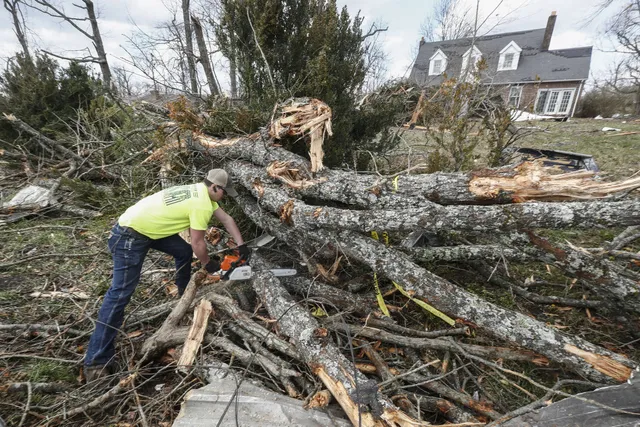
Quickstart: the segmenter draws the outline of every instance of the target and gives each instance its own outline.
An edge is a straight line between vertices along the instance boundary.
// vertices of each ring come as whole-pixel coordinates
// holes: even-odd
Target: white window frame
[[[467,77],[473,72],[477,69],[477,64],[482,58],[482,53],[475,44],[472,48],[470,48],[464,53],[462,61],[461,74],[459,75],[463,76],[467,73]],[[473,68],[469,67],[469,60],[472,59],[473,64]],[[469,68],[469,70],[466,69]]]
[[[523,86],[510,86],[508,95],[507,100],[507,105],[512,106],[517,109],[519,106],[520,102],[522,98],[522,94]],[[511,104],[512,92],[515,88],[518,92],[517,97],[517,103],[514,105]]]
[[[497,71],[517,70],[518,66],[519,60],[522,50],[514,41],[512,41],[500,51],[500,54]],[[513,58],[512,63],[508,66],[504,66],[505,58],[507,54],[513,54]]]
[[[550,88],[548,89],[539,89],[536,98],[534,106],[534,110],[536,113],[550,115],[570,115],[572,108],[576,92],[576,88]],[[570,92],[571,94],[565,111],[559,111],[565,92]],[[547,92],[545,104],[540,112],[538,109],[538,104],[541,94]],[[550,101],[555,92],[557,94],[552,108],[551,109]]]
[[[446,69],[448,61],[447,57],[441,49],[439,49],[430,57],[429,70],[429,75],[439,75],[443,74]],[[439,72],[436,72],[435,67],[435,61],[441,60],[441,66]]]

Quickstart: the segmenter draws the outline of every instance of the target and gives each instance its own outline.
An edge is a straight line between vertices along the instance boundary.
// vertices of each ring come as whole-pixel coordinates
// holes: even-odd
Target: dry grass
[[[573,119],[568,122],[518,122],[517,127],[533,127],[536,132],[519,140],[516,144],[521,147],[553,149],[592,155],[607,180],[620,180],[631,176],[640,170],[640,133],[631,135],[619,135],[626,132],[640,132],[640,122],[615,119],[602,120],[584,119]],[[434,143],[423,130],[406,130],[401,135],[402,141],[393,154],[391,170],[396,171],[421,162],[426,162],[426,156],[435,149]],[[486,167],[488,149],[485,143],[481,142],[476,149],[474,163],[476,168]],[[621,128],[621,132],[602,132],[603,127]],[[412,161],[408,163],[406,154],[412,153]],[[386,168],[388,164],[382,163],[379,167]]]

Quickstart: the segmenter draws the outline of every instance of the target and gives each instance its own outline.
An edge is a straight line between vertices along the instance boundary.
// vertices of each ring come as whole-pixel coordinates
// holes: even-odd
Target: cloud
[[[507,15],[507,22],[493,32],[504,32],[545,27],[550,11],[557,10],[558,17],[551,45],[552,49],[600,44],[600,34],[608,19],[616,13],[614,5],[598,15],[589,25],[585,25],[586,19],[593,14],[601,0],[536,0],[504,0],[494,12],[487,25]],[[421,25],[433,10],[433,1],[409,0],[338,0],[338,7],[346,5],[352,18],[360,9],[365,21],[362,28],[365,32],[373,22],[382,22],[389,27],[387,32],[380,35],[379,41],[383,46],[388,58],[389,77],[397,77],[402,75],[415,58]],[[99,16],[99,23],[105,46],[111,59],[126,56],[121,47],[126,41],[125,35],[131,35],[135,30],[134,23],[147,32],[171,18],[167,5],[177,8],[180,0],[111,0],[95,3]],[[90,47],[90,41],[82,36],[68,24],[31,10],[24,10],[30,31],[37,36],[35,41],[38,46],[60,53]],[[9,57],[20,48],[14,35],[9,14],[3,11],[0,15],[0,56]],[[595,72],[606,72],[612,60],[612,56],[594,50],[591,69]],[[481,16],[486,16],[501,0],[482,0],[481,5]],[[78,11],[73,5],[73,0],[59,0],[68,12]],[[475,8],[476,0],[461,0],[471,8]]]

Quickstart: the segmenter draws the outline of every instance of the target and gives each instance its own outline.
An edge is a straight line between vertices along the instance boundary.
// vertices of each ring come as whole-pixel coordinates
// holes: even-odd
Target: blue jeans
[[[192,247],[177,234],[164,238],[154,240],[125,227],[116,224],[113,228],[108,242],[108,246],[114,262],[112,284],[105,295],[104,300],[98,314],[95,330],[90,340],[84,362],[85,366],[100,365],[106,365],[112,362],[115,354],[115,339],[124,319],[124,311],[131,298],[140,279],[143,262],[149,249],[155,249],[173,256],[175,260],[176,270],[176,285],[181,296],[190,280],[191,271]]]

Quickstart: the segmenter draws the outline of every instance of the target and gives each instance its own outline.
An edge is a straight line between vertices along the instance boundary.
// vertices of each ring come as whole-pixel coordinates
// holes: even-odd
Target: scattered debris
[[[515,149],[515,154],[519,156],[519,160],[524,161],[542,160],[544,167],[558,167],[562,170],[568,172],[579,170],[586,170],[595,172],[599,172],[599,168],[591,155],[564,151],[558,150],[540,149],[520,147]]]
[[[609,127],[603,127],[602,130],[604,132],[620,132],[621,130],[621,129]]]
[[[533,113],[528,112],[521,110],[513,110],[511,117],[514,122],[533,121],[554,120],[558,120],[557,116],[540,115]]]
[[[202,388],[193,390],[188,393],[173,427],[216,426],[224,427],[247,426],[274,427],[289,426],[322,427],[328,426],[347,427],[353,425],[338,411],[329,412],[325,409],[304,409],[299,400],[284,396],[253,383],[250,379],[241,377],[227,366],[220,363],[219,367],[209,368],[209,384]]]

